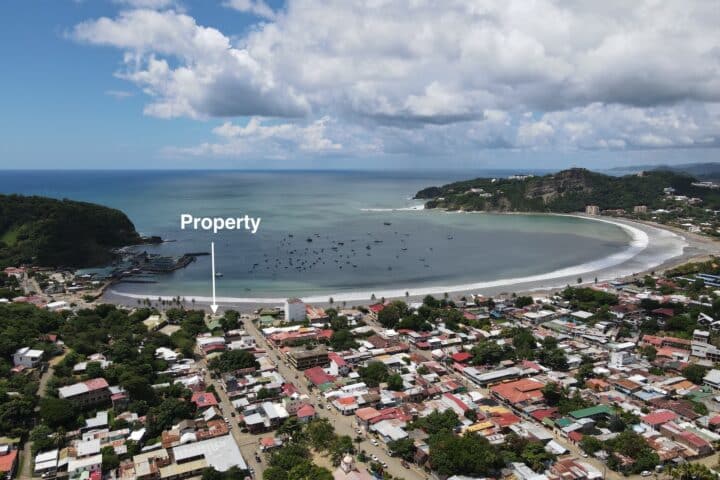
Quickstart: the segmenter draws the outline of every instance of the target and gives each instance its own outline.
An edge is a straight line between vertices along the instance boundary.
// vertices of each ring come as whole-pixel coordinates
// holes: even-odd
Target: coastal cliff
[[[623,176],[611,176],[579,168],[574,168],[543,176],[527,176],[511,178],[481,178],[453,183],[438,187],[430,187],[417,192],[414,198],[427,200],[425,208],[442,208],[450,210],[502,212],[544,212],[567,213],[583,211],[586,205],[596,205],[603,209],[623,209],[630,210],[637,205],[645,205],[651,208],[661,208],[669,186],[676,195],[701,198],[705,208],[717,208],[720,204],[720,193],[716,190],[694,186],[695,178],[681,173],[668,171],[653,171],[640,174]]]
[[[22,264],[49,267],[72,267],[77,268],[107,264],[115,258],[113,249],[124,246],[138,244],[144,242],[129,219],[122,211],[94,204],[34,196],[0,195],[0,268]]]

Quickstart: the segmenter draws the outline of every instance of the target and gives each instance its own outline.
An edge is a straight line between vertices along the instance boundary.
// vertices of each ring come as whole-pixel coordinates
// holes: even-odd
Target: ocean
[[[353,292],[412,291],[437,285],[461,285],[507,278],[530,277],[602,260],[627,249],[631,239],[627,231],[617,225],[564,216],[471,214],[421,210],[422,202],[411,198],[420,188],[480,176],[499,176],[518,172],[362,171],[0,171],[0,193],[32,194],[94,202],[123,210],[143,235],[158,235],[172,241],[161,245],[141,247],[155,253],[170,255],[210,250],[210,242],[215,242],[218,295],[222,297],[267,298],[322,296]],[[152,284],[116,284],[114,291],[134,295],[178,295],[188,298],[210,295],[211,274],[209,257],[201,257],[188,267],[170,274],[156,275]],[[259,216],[263,220],[256,236],[244,231],[213,233],[180,230],[180,214],[215,217]]]

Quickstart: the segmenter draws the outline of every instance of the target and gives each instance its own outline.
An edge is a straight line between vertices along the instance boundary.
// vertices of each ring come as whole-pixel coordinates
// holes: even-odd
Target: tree
[[[308,424],[305,431],[310,441],[314,448],[322,450],[328,449],[331,445],[335,438],[334,429],[327,419],[315,419]]]
[[[102,468],[104,472],[111,472],[115,470],[119,467],[120,463],[119,457],[112,446],[107,446],[102,448],[101,452],[102,456]]]
[[[30,432],[29,439],[33,444],[32,449],[33,454],[43,451],[52,449],[56,446],[56,442],[53,430],[46,425],[40,424]]]
[[[253,368],[259,368],[259,364],[252,353],[244,350],[231,350],[222,353],[221,355],[212,359],[208,366],[212,370],[219,373],[232,372],[238,370]]]
[[[591,455],[602,449],[603,447],[602,441],[594,436],[590,435],[584,435],[580,441],[580,448],[587,454]]]
[[[497,451],[486,439],[475,434],[467,433],[461,437],[449,432],[442,432],[430,438],[430,462],[436,472],[443,476],[460,475],[483,477],[489,476],[502,467],[503,462]]]
[[[398,374],[390,375],[387,381],[388,389],[394,391],[403,391],[404,389],[403,381],[402,377]]]
[[[506,359],[512,355],[511,349],[499,346],[497,342],[489,340],[490,341],[482,341],[472,348],[471,352],[473,356],[472,363],[476,365],[488,365],[497,364],[501,361]]]
[[[717,480],[717,475],[706,466],[699,463],[691,463],[689,462],[670,467],[669,474],[674,480]]]
[[[703,385],[703,379],[708,369],[697,364],[691,364],[684,368],[681,373],[687,379],[697,385]]]
[[[70,401],[53,397],[46,397],[40,400],[40,415],[46,424],[52,428],[62,427],[73,428],[76,417],[75,409]]]
[[[539,442],[529,442],[522,451],[521,456],[522,461],[526,464],[533,470],[536,472],[540,472],[544,471],[549,463],[555,459],[554,455],[545,450],[544,445]]]
[[[333,465],[336,466],[340,464],[341,460],[345,455],[354,453],[355,449],[351,438],[348,436],[342,435],[344,436],[339,436],[334,439],[329,447],[329,450],[331,457]]]
[[[555,382],[550,382],[545,385],[542,389],[543,396],[548,406],[557,406],[565,395],[565,393],[559,384]]]
[[[387,367],[384,363],[377,361],[371,361],[364,367],[359,367],[359,373],[364,383],[369,387],[376,387],[381,383],[386,382],[389,376]]]
[[[403,459],[408,461],[412,461],[414,457],[415,451],[415,445],[413,440],[409,438],[405,438],[396,441],[392,441],[388,443],[388,447],[391,452]]]
[[[515,299],[515,300],[514,304],[516,308],[523,308],[525,307],[533,304],[533,300],[532,297],[528,296],[520,296]]]
[[[86,369],[85,373],[88,379],[98,378],[103,375],[103,370],[100,362],[96,362],[87,362]]]
[[[384,328],[395,328],[398,323],[399,323],[400,319],[409,313],[407,305],[403,302],[398,300],[391,303],[383,308],[378,314],[378,321]]]
[[[280,467],[272,466],[268,468],[263,472],[263,480],[288,480],[288,475],[287,471]]]
[[[431,436],[442,432],[453,432],[455,428],[459,423],[459,419],[456,413],[451,408],[441,413],[436,410],[424,417],[422,417],[415,421],[413,427],[422,429]]]
[[[349,329],[345,328],[346,329],[335,330],[332,335],[329,342],[330,346],[335,350],[345,350],[357,347],[357,343],[354,339],[353,335]]]

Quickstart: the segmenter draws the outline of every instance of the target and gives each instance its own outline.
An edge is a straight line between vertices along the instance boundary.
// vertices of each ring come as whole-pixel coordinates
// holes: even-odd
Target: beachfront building
[[[585,209],[585,213],[588,215],[600,215],[600,207],[596,205],[587,205]]]
[[[295,298],[291,298],[285,301],[285,320],[289,322],[297,322],[305,320],[306,316],[306,307],[304,303],[301,299]]]

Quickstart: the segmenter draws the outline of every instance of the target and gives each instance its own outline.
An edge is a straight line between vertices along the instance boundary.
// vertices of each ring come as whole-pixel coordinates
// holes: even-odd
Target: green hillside
[[[113,260],[112,248],[140,243],[142,240],[127,216],[121,211],[94,204],[32,196],[0,195],[0,267],[24,264],[52,267],[81,267],[101,265]]]
[[[453,183],[439,187],[429,187],[418,192],[414,198],[427,200],[425,208],[443,208],[451,210],[512,212],[551,212],[566,213],[583,211],[586,205],[597,205],[602,209],[622,209],[630,210],[637,205],[646,205],[651,208],[663,208],[665,199],[664,188],[669,187],[675,188],[675,194],[703,198],[703,207],[717,209],[720,205],[720,193],[715,190],[693,186],[694,178],[685,174],[664,170],[645,172],[641,174],[618,177],[594,172],[585,169],[575,168],[548,175],[532,177],[525,179],[497,179],[481,178]]]

